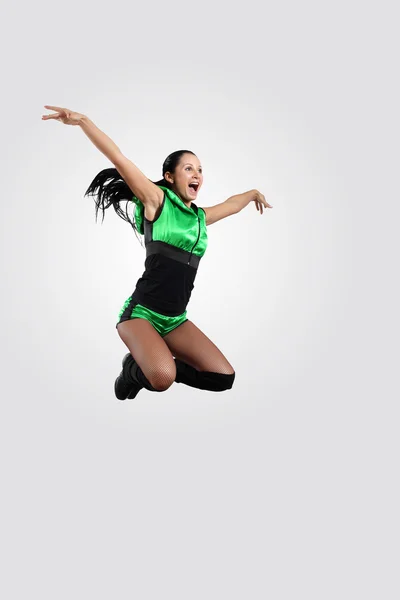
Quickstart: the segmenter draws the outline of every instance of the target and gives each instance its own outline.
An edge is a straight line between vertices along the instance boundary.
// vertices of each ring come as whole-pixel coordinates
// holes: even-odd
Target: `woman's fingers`
[[[262,194],[258,194],[260,195],[260,199],[259,200],[263,205],[266,209],[267,207],[272,208],[272,204],[271,206],[265,199],[265,196]]]
[[[59,119],[60,117],[60,116],[57,112],[56,114],[48,115],[42,115],[42,119],[44,120],[53,119]]]
[[[263,214],[264,210],[264,206],[266,208],[272,208],[272,205],[271,205],[266,201],[264,196],[260,193],[258,193],[258,197],[255,201],[256,207],[260,214]]]
[[[262,214],[263,214],[263,209],[261,203],[259,201],[255,201],[256,207],[258,211]]]
[[[53,106],[47,105],[45,105],[45,108],[59,112],[62,112],[67,110],[67,109],[60,107]]]
[[[56,111],[57,112],[51,115],[46,115],[47,118],[60,119],[66,118],[70,115],[67,113],[69,113],[68,109],[52,106],[45,106],[45,108]]]
[[[70,125],[79,125],[84,117],[84,115],[65,108],[48,105],[46,105],[45,108],[57,111],[50,115],[43,115],[41,120],[48,120],[52,119],[57,120],[65,124]]]
[[[60,118],[64,117],[66,112],[65,109],[58,107],[46,105],[45,108],[57,111],[53,114],[47,115],[42,115],[42,120],[46,120],[53,119],[60,120]]]

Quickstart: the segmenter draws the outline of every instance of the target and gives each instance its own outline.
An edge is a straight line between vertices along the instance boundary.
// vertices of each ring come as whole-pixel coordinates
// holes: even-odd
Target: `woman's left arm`
[[[250,191],[230,197],[224,202],[214,206],[203,208],[206,215],[206,222],[207,226],[212,224],[226,217],[239,212],[251,202],[254,201],[257,209],[263,214],[263,208],[273,208],[265,199],[264,195],[257,190],[250,190]]]

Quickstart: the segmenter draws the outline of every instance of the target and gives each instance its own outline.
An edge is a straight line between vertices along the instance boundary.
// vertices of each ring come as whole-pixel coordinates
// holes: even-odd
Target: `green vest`
[[[145,244],[151,241],[160,241],[191,253],[200,257],[204,256],[207,246],[207,232],[205,211],[192,202],[190,208],[171,190],[163,186],[159,186],[164,192],[164,197],[161,212],[157,218],[153,221],[148,221],[144,215],[144,206],[140,200],[135,196],[133,196],[133,201],[136,205],[135,212],[135,220],[136,226],[140,234],[145,235]]]

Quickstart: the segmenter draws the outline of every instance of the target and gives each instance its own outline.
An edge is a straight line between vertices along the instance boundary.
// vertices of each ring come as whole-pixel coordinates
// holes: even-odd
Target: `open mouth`
[[[194,190],[192,191],[197,192],[199,185],[198,183],[193,183],[189,184],[189,189]]]

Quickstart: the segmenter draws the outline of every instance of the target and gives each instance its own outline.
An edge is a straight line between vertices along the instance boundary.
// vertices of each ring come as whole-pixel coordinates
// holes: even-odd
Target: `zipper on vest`
[[[196,241],[191,251],[190,256],[188,262],[189,265],[192,257],[192,255],[194,250],[199,240],[200,236],[200,219],[199,215],[197,215],[198,223],[198,236]]]

